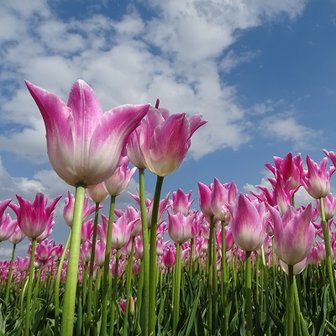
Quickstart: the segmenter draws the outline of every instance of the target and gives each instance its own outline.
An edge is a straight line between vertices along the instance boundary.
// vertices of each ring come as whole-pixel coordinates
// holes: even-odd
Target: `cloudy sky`
[[[243,192],[247,185],[259,184],[265,176],[264,163],[271,162],[274,155],[283,156],[290,151],[311,155],[316,161],[322,158],[322,148],[336,150],[335,114],[336,104],[336,0],[322,1],[287,0],[279,1],[257,0],[147,0],[119,1],[115,0],[95,1],[88,0],[28,1],[13,0],[0,2],[0,199],[14,198],[17,192],[32,200],[38,190],[51,197],[61,193],[65,195],[68,188],[51,169],[46,153],[45,132],[41,116],[24,86],[24,78],[57,94],[66,101],[70,87],[76,79],[82,78],[93,87],[105,110],[120,104],[149,102],[153,104],[158,97],[162,106],[174,112],[201,113],[208,122],[194,137],[189,156],[177,172],[165,179],[164,193],[177,189],[192,190],[197,199],[197,181],[209,183],[217,176],[222,182],[235,181]],[[57,222],[53,237],[62,241],[67,233],[67,229]],[[149,177],[149,193],[153,187],[153,180]],[[135,190],[137,184],[133,181],[131,189]],[[61,217],[61,206],[56,214]]]

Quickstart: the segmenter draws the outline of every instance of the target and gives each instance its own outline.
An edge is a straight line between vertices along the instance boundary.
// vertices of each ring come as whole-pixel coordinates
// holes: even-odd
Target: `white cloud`
[[[38,1],[23,4],[19,1],[2,2],[0,26],[7,33],[0,36],[0,40],[3,69],[0,84],[7,88],[13,88],[9,97],[7,93],[0,96],[1,110],[0,119],[10,125],[14,123],[20,125],[19,130],[16,126],[0,135],[0,150],[7,150],[34,160],[46,160],[45,149],[44,127],[37,111],[23,84],[23,79],[27,79],[58,94],[65,100],[72,82],[78,78],[84,78],[93,86],[105,109],[123,103],[154,102],[157,96],[161,99],[163,105],[177,112],[202,113],[209,123],[194,137],[192,155],[199,158],[218,149],[227,148],[237,148],[250,140],[245,110],[239,105],[235,89],[222,81],[220,75],[221,67],[216,60],[237,38],[236,32],[259,25],[282,14],[294,19],[304,9],[304,1],[289,0],[271,4],[267,1],[207,1],[201,0],[175,1],[151,1],[150,5],[156,9],[156,16],[146,22],[134,8],[118,22],[100,14],[81,20],[73,19],[63,20],[50,10],[46,2]],[[226,67],[234,67],[236,62],[248,61],[252,55],[247,52],[235,60],[226,58]],[[7,32],[8,21],[15,28]],[[160,49],[163,53],[158,53],[153,46]]]
[[[313,141],[319,133],[319,132],[301,124],[292,116],[282,115],[277,115],[279,116],[274,116],[263,119],[261,123],[260,129],[265,132],[267,136],[277,140],[286,141],[293,143],[294,149],[297,150],[311,148]]]

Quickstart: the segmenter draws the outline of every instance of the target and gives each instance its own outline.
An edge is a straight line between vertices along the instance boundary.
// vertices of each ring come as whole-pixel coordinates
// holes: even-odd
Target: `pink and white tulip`
[[[240,194],[236,205],[230,207],[232,217],[231,222],[232,233],[235,242],[243,251],[249,252],[258,249],[265,239],[266,217],[265,205],[256,200],[249,200],[249,198],[242,194]]]
[[[125,105],[114,108],[104,113],[96,96],[91,87],[82,80],[78,80],[73,85],[66,105],[58,96],[26,81],[26,85],[41,113],[45,123],[48,153],[49,159],[56,173],[66,182],[71,185],[95,185],[107,179],[116,167],[123,149],[126,144],[128,136],[137,126],[148,110],[149,105]]]

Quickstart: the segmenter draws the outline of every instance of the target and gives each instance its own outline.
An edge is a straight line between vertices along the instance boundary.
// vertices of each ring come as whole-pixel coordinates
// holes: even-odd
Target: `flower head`
[[[95,185],[107,179],[113,172],[116,167],[122,151],[126,144],[128,136],[137,126],[148,110],[149,105],[125,105],[117,107],[103,113],[99,102],[91,87],[82,80],[78,80],[73,85],[66,104],[57,96],[27,81],[26,84],[42,115],[46,129],[47,146],[49,159],[56,173],[66,182],[71,185]]]
[[[266,223],[265,208],[264,203],[261,203],[255,199],[256,200],[250,200],[247,196],[240,194],[236,206],[230,207],[231,211],[232,218],[231,223],[233,238],[236,243],[242,250],[247,251],[253,251],[259,248],[259,247],[263,242],[265,238],[265,231]]]
[[[30,202],[19,195],[16,196],[19,202],[19,206],[12,209],[16,212],[18,224],[21,229],[28,238],[35,239],[39,237],[45,230],[48,226],[49,222],[52,221],[53,212],[57,203],[62,196],[61,195],[57,197],[53,200],[49,206],[47,206],[48,201],[42,193],[37,193],[35,198],[33,202]]]

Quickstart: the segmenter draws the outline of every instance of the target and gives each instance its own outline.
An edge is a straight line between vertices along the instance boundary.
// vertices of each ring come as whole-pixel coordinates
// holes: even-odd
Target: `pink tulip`
[[[334,215],[336,210],[336,199],[330,192],[324,199],[325,218],[326,218],[327,221],[333,218]],[[317,199],[317,208],[319,212],[320,210],[320,203]]]
[[[37,242],[40,242],[49,237],[53,230],[53,225],[54,227],[55,222],[52,217],[47,223],[45,228],[43,232],[36,238]]]
[[[168,268],[172,268],[175,264],[176,260],[176,255],[175,246],[172,244],[165,244],[163,250],[163,256],[162,254],[161,260],[164,266]]]
[[[136,220],[130,222],[128,221],[126,216],[122,215],[124,216],[119,217],[112,225],[112,232],[111,247],[114,249],[120,249],[126,244],[127,244],[130,239],[133,228],[134,223]],[[106,216],[102,215],[102,218],[103,226],[100,227],[103,228],[104,233],[103,234],[106,238],[107,233],[108,219]],[[103,235],[101,233],[102,229],[99,229],[98,234],[99,236]]]
[[[98,266],[103,266],[104,264],[105,258],[105,254],[106,246],[105,242],[101,240],[97,240],[95,247],[95,261]]]
[[[336,153],[333,151],[327,151],[325,148],[323,151],[326,156],[330,159],[335,167],[336,167]]]
[[[207,186],[201,182],[198,182],[199,196],[199,204],[200,208],[204,215],[207,219],[213,216],[214,214],[211,205],[211,199],[213,188],[213,183],[209,186]]]
[[[280,259],[284,261],[288,265],[294,265],[298,263],[308,256],[312,248],[315,237],[315,229],[311,221],[312,219],[312,209],[311,204],[304,209],[297,210],[293,207],[289,207],[286,213],[282,217],[278,210],[269,206],[269,209],[274,226],[274,235],[276,252]]]
[[[325,197],[330,193],[330,179],[333,173],[334,173],[336,169],[334,166],[327,171],[328,158],[324,158],[319,164],[315,163],[308,155],[306,161],[308,170],[304,174],[302,183],[307,191],[313,198],[317,199]]]
[[[191,191],[187,194],[181,189],[176,190],[178,191],[173,192],[172,197],[171,205],[172,211],[174,214],[179,213],[183,213],[181,214],[186,215],[189,213],[191,205],[193,201],[190,201],[191,195]]]
[[[10,199],[6,199],[6,200],[0,202],[0,220],[3,217],[4,213],[4,212],[9,204],[11,203],[11,200]],[[13,209],[12,205],[11,206]]]
[[[90,261],[91,255],[92,245],[91,241],[86,240],[81,244],[80,251],[82,259],[82,262],[85,263]]]
[[[41,113],[45,123],[48,153],[51,164],[58,175],[66,182],[71,185],[95,185],[107,179],[115,169],[122,151],[126,144],[128,136],[137,126],[148,110],[149,105],[125,105],[114,108],[104,114],[99,102],[91,87],[82,80],[78,80],[73,85],[66,104],[57,96],[27,81],[26,84]]]
[[[47,206],[48,201],[42,193],[37,193],[35,198],[33,202],[29,202],[22,197],[18,195],[16,196],[20,206],[16,206],[12,209],[16,212],[18,224],[21,229],[28,238],[33,239],[38,238],[46,229],[52,220],[54,210],[57,203],[61,197],[61,195],[57,197],[53,200],[49,206]]]
[[[68,226],[72,227],[74,208],[75,202],[75,198],[73,194],[72,193],[68,191],[68,196],[65,200],[65,205],[63,211],[63,217],[65,221]],[[82,220],[83,222],[87,220],[89,216],[95,212],[95,205],[91,206],[90,205],[88,196],[84,198],[83,211],[83,218]]]
[[[265,212],[265,208],[264,203],[261,203],[256,200],[252,201],[242,194],[240,194],[236,206],[229,207],[232,217],[231,224],[232,232],[234,239],[236,243],[242,250],[247,251],[253,251],[259,248],[263,242],[265,238],[266,219]]]
[[[232,231],[228,226],[225,226],[225,250],[228,251],[232,248],[234,241]],[[216,234],[216,241],[219,248],[223,247],[222,246],[222,230],[218,230]]]
[[[109,194],[107,190],[106,189],[104,182],[102,182],[95,185],[87,187],[87,193],[91,200],[96,203],[100,203],[104,201],[107,197]]]
[[[13,220],[9,214],[5,215],[0,216],[0,241],[4,241],[10,238],[11,236],[14,232],[17,226],[17,219]]]
[[[196,215],[192,214],[186,216],[181,213],[173,214],[168,213],[168,231],[170,236],[175,243],[180,244],[184,243],[185,242],[193,237],[192,232],[192,225]]]
[[[36,245],[36,257],[39,261],[43,263],[47,261],[51,256],[52,250],[54,246],[55,243],[53,241],[45,240]]]
[[[189,118],[183,113],[169,115],[168,111],[164,109],[158,109],[151,107],[140,125],[141,129],[139,140],[146,166],[150,171],[159,176],[165,176],[170,174],[178,168],[186,155],[191,143],[191,137],[197,129],[206,123],[199,115],[195,115]]]
[[[92,219],[87,221],[82,224],[81,233],[81,241],[83,242],[91,240],[91,238],[93,231],[93,221]]]
[[[302,183],[303,169],[303,165],[300,153],[293,157],[292,153],[288,153],[285,158],[274,157],[275,168],[270,164],[264,165],[273,173],[276,178],[280,177],[284,181],[284,185],[285,189],[289,189],[294,192],[300,187]]]
[[[21,242],[25,237],[25,235],[22,231],[20,227],[17,225],[12,235],[10,236],[9,241],[13,244],[17,244]]]
[[[131,169],[128,168],[129,160],[127,157],[121,157],[117,167],[114,171],[113,174],[104,181],[105,185],[106,188],[110,195],[115,196],[116,196],[120,194],[124,191],[125,191],[136,169],[135,167]]]
[[[215,220],[223,221],[228,224],[230,217],[230,213],[227,207],[229,205],[233,205],[236,201],[238,191],[237,186],[233,183],[229,183],[223,184],[215,177],[213,185],[213,189],[211,193],[211,208],[214,215]]]

